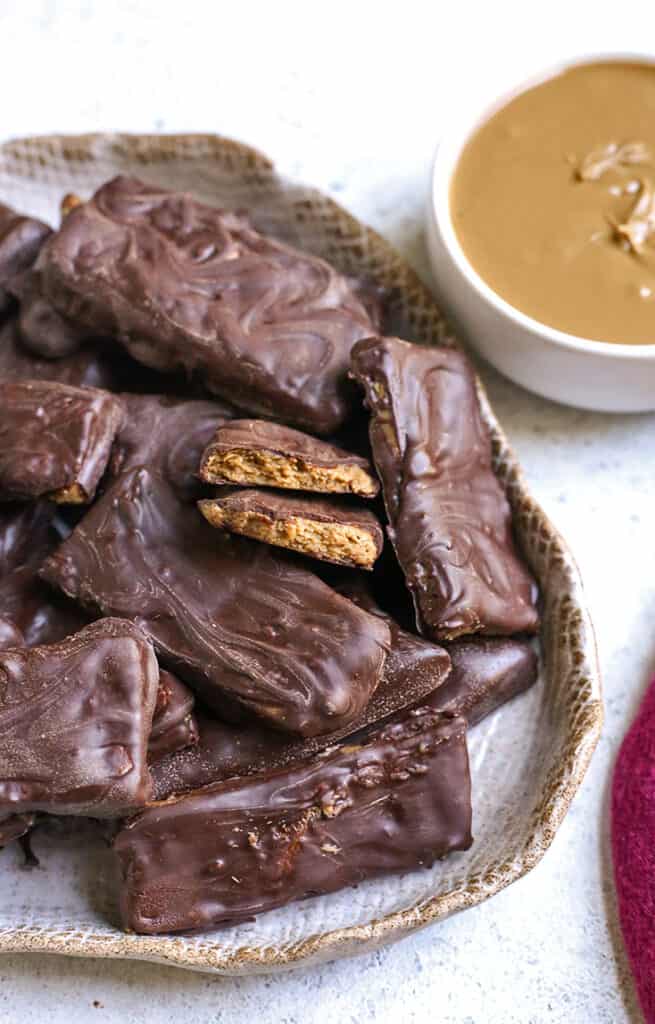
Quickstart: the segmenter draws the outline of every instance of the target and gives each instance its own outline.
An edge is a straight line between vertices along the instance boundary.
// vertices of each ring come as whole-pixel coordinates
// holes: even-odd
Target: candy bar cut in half
[[[87,388],[77,388],[58,383],[23,381],[0,384],[0,500],[28,499],[45,496],[58,503],[81,504],[91,501],[108,462],[114,437],[122,421],[123,411],[120,401],[108,392]]]
[[[101,187],[91,200],[75,207],[42,249],[37,264],[43,295],[62,315],[98,333],[117,337],[135,359],[155,369],[194,372],[208,389],[253,412],[287,420],[321,434],[331,433],[345,421],[353,403],[347,376],[350,352],[354,342],[376,331],[371,318],[346,278],[322,260],[257,232],[245,216],[204,205],[186,193],[168,191],[132,178],[119,176]]]
[[[203,451],[218,427],[233,415],[231,407],[219,401],[188,400],[162,395],[121,394],[121,398],[125,411],[124,419],[116,437],[110,463],[110,471],[113,476],[142,465],[159,473],[172,484],[181,497],[191,499],[198,494],[200,484],[198,472]]]
[[[269,769],[285,767],[315,755],[347,737],[373,726],[423,701],[445,685],[451,670],[450,656],[442,647],[402,629],[368,597],[364,599],[364,587],[351,585],[345,592],[368,611],[382,619],[389,627],[391,640],[382,679],[367,705],[355,720],[340,729],[324,735],[305,738],[289,737],[261,726],[240,727],[205,715],[198,715],[199,740],[196,745],[161,759],[151,767],[155,796],[159,799],[234,776],[248,775]]]
[[[198,743],[198,725],[193,711],[195,702],[193,693],[171,673],[165,670],[161,670],[150,735],[148,745],[148,758],[151,762],[194,745]]]
[[[244,419],[233,421],[219,428],[204,452],[200,468],[200,475],[206,482],[220,484],[229,483],[250,486],[263,486],[313,492],[351,494],[367,498],[375,497],[379,490],[379,483],[368,460],[322,440],[281,424],[263,420]]]
[[[439,640],[451,640],[467,633],[506,634],[535,631],[537,627],[536,585],[514,546],[510,505],[492,468],[490,438],[479,408],[474,374],[466,357],[456,350],[419,346],[393,338],[371,338],[358,343],[352,354],[353,375],[364,388],[371,416],[370,437],[374,460],[382,485],[392,543],[414,602],[418,624],[422,631]]]
[[[273,545],[289,549],[317,559],[337,564],[371,570],[383,548],[384,536],[378,520],[369,509],[313,495],[286,494],[258,489],[245,488],[232,491],[227,495],[199,501],[199,509],[211,525]]]
[[[41,575],[70,596],[102,614],[122,615],[137,621],[151,637],[164,664],[182,678],[222,717],[259,717],[278,729],[309,735],[330,732],[356,718],[371,697],[380,680],[389,643],[389,626],[351,603],[286,555],[258,543],[211,528],[194,508],[184,505],[161,477],[142,468],[121,475],[44,565]]]
[[[104,619],[53,645],[0,651],[0,818],[32,811],[100,817],[118,817],[144,805],[150,796],[151,784],[146,760],[159,674],[153,647],[136,625],[121,619]]]
[[[471,844],[470,783],[464,720],[426,711],[373,733],[362,745],[344,745],[290,769],[226,781],[150,807],[125,825],[114,842],[122,880],[120,903],[124,925],[129,930],[146,934],[194,930],[240,921],[299,899],[327,893],[388,873],[426,867],[455,850],[466,850]]]

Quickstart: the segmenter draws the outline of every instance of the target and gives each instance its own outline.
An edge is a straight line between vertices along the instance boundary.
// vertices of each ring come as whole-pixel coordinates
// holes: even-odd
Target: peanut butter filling
[[[86,504],[89,500],[89,496],[78,483],[74,483],[69,486],[51,493],[49,498],[57,504]]]
[[[206,501],[201,503],[201,510],[211,524],[273,545],[287,548],[323,560],[367,568],[372,568],[377,556],[376,544],[370,534],[365,530],[353,525],[330,523],[294,516],[274,520],[260,513],[228,510]]]
[[[228,452],[212,453],[207,459],[205,465],[206,479],[218,482],[226,480],[234,483],[327,493],[349,493],[362,496],[376,495],[376,484],[367,471],[359,466],[343,464],[329,467],[317,466],[300,457],[277,454],[272,452],[243,449],[234,449]]]
[[[462,151],[451,185],[451,215],[457,235],[469,262],[492,289],[516,308],[543,323],[578,336],[602,341],[635,344],[655,344],[655,65],[609,62],[578,65],[520,94],[481,125]]]

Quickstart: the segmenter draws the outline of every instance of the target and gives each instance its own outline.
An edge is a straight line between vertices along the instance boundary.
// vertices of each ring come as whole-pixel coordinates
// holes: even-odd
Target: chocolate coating
[[[147,739],[151,726],[159,673],[152,646],[138,628],[125,620],[105,619],[54,645],[0,652],[0,816],[36,810],[101,817],[116,817],[144,805],[150,794],[150,781],[146,763]]]
[[[57,360],[52,360],[35,357],[24,348],[18,336],[18,329],[15,321],[10,321],[0,329],[0,380],[5,381],[34,380],[54,381],[71,386],[101,388],[113,390],[118,380],[117,369],[110,359],[96,348],[90,345],[83,348],[74,356]]]
[[[333,432],[346,418],[351,401],[347,379],[349,354],[354,341],[375,331],[371,319],[345,279],[324,261],[257,233],[245,217],[197,203],[189,194],[169,192],[131,178],[117,177],[100,188],[91,201],[72,209],[56,235],[42,249],[38,263],[44,295],[61,314],[100,333],[117,336],[137,360],[159,370],[200,370],[207,388],[256,413],[271,414],[321,433]]]
[[[465,717],[470,728],[500,706],[525,691],[536,682],[538,675],[538,658],[532,642],[523,638],[488,638],[476,637],[458,641],[450,645],[448,649],[452,663],[452,671],[442,687],[427,699],[425,705],[433,710]]]
[[[367,508],[312,495],[287,494],[251,488],[237,489],[217,498],[204,499],[198,503],[201,512],[212,525],[331,563],[370,569],[382,551],[384,540],[382,529],[375,515]]]
[[[391,618],[381,611],[361,584],[351,582],[343,592],[367,611],[381,618],[390,629],[391,645],[385,664],[383,678],[366,706],[357,718],[347,726],[326,735],[307,738],[286,737],[267,728],[252,726],[245,729],[199,714],[199,741],[197,746],[166,757],[151,767],[155,797],[160,799],[235,776],[241,776],[288,766],[315,755],[347,737],[419,703],[438,688],[442,688],[450,673],[450,657],[442,647],[402,630]]]
[[[470,785],[464,721],[426,711],[376,732],[361,747],[345,746],[291,769],[221,783],[151,807],[125,825],[114,842],[122,877],[121,908],[124,927],[143,934],[199,929],[244,919],[305,897],[332,892],[368,878],[429,865],[454,850],[467,849],[471,843]]]
[[[47,586],[38,578],[37,573],[44,559],[58,545],[60,538],[53,525],[56,508],[48,503],[44,502],[21,506],[7,505],[0,507],[0,613],[5,623],[6,630],[13,628],[15,640],[20,632],[23,643],[29,646],[53,643],[82,628],[89,620],[75,604]]]
[[[204,452],[200,468],[200,477],[210,483],[244,483],[298,489],[298,480],[302,479],[302,489],[356,494],[365,497],[373,497],[379,492],[379,485],[369,460],[330,443],[284,425],[270,421],[250,419],[232,420],[219,428]],[[237,465],[230,465],[227,460],[245,454],[258,462],[258,477],[252,473],[244,476]],[[218,459],[222,460],[223,472],[215,472],[211,465]],[[274,461],[268,470],[261,463],[272,456]],[[358,468],[362,473],[354,477],[348,472]],[[328,470],[329,474],[318,474],[316,470]],[[335,476],[335,471],[341,471],[341,479]]]
[[[106,392],[85,388],[76,388],[58,383],[21,381],[0,384],[0,500],[31,498],[47,495],[58,501],[78,503],[91,500],[108,461],[114,436],[122,420],[123,410],[118,399]]]
[[[125,411],[124,421],[117,435],[109,464],[112,477],[141,465],[159,473],[174,486],[180,496],[190,500],[199,495],[201,489],[198,474],[202,453],[217,428],[233,414],[232,407],[218,401],[185,400],[162,395],[123,394],[121,397]]]
[[[0,314],[4,313],[10,308],[12,300],[11,290],[8,286],[14,276],[24,271],[33,264],[45,240],[51,233],[51,229],[44,223],[34,218],[21,215],[5,204],[0,203]]]
[[[198,743],[198,726],[193,712],[195,701],[193,694],[184,684],[168,671],[161,670],[148,747],[148,761],[154,761],[188,747]]]
[[[423,347],[391,338],[372,338],[358,343],[352,354],[353,374],[366,390],[366,402],[371,412],[370,439],[390,524],[388,531],[414,601],[418,625],[427,634],[446,641],[468,633],[505,634],[534,631],[537,627],[536,585],[514,548],[510,505],[492,469],[490,437],[480,414],[474,375],[466,357],[455,350]]]
[[[309,572],[263,545],[211,529],[197,512],[181,503],[165,480],[141,468],[122,475],[94,506],[42,569],[42,576],[82,603],[105,614],[123,615],[137,621],[152,638],[162,661],[198,692],[202,699],[222,715],[255,715],[282,729],[307,735],[331,731],[356,718],[374,691],[382,674],[390,634],[386,625],[342,597]]]

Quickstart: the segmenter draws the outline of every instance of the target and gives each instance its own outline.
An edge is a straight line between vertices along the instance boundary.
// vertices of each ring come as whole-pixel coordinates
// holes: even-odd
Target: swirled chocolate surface
[[[371,412],[370,439],[390,524],[388,531],[414,601],[418,625],[427,634],[444,641],[468,633],[509,634],[537,629],[536,585],[515,549],[509,503],[492,469],[490,439],[480,414],[473,372],[465,356],[455,350],[423,347],[392,338],[371,338],[358,343],[352,354],[353,375],[365,389],[367,404]]]
[[[154,793],[160,799],[235,776],[247,775],[288,766],[315,755],[349,737],[421,702],[438,689],[443,688],[451,669],[450,657],[444,649],[431,642],[403,630],[375,604],[364,585],[350,583],[342,592],[369,612],[381,618],[389,628],[391,640],[382,680],[365,708],[349,725],[325,735],[306,738],[287,737],[262,726],[241,727],[203,715],[198,716],[199,736],[198,745],[164,758],[152,766]]]
[[[0,651],[0,817],[34,810],[112,818],[144,805],[151,791],[146,762],[146,752],[158,682],[159,672],[152,645],[134,624],[121,619],[104,619],[55,645]]]
[[[127,616],[140,624],[152,639],[163,661],[221,715],[242,717],[244,713],[259,716],[280,729],[309,735],[332,731],[356,718],[371,697],[381,677],[389,641],[389,627],[328,587],[312,573],[264,545],[211,529],[196,510],[182,504],[162,478],[143,468],[122,475],[96,504],[43,567],[42,576],[82,603],[105,614]]]
[[[197,929],[238,921],[298,899],[329,892],[385,873],[428,866],[451,851],[467,849],[471,843],[470,781],[463,720],[425,711],[374,733],[362,746],[345,746],[290,769],[221,783],[154,806],[127,823],[114,842],[122,877],[121,910],[125,927],[144,934]]]
[[[57,233],[43,248],[37,263],[44,295],[62,315],[99,333],[116,336],[135,358],[158,370],[200,370],[206,387],[254,413],[271,414],[323,434],[333,431],[346,419],[351,401],[346,372],[352,343],[376,330],[369,316],[344,277],[320,259],[257,233],[245,217],[197,203],[186,193],[173,193],[128,177],[118,177],[101,187],[91,200],[71,210]]]
[[[219,426],[234,415],[232,407],[221,401],[186,400],[164,395],[151,395],[123,394],[121,398],[125,411],[123,423],[116,437],[110,462],[110,471],[113,476],[142,465],[161,474],[176,490],[180,496],[189,499],[197,497],[201,490],[198,475],[202,453]]]
[[[107,392],[85,388],[77,388],[53,382],[20,381],[0,384],[0,500],[27,499],[46,495],[58,501],[77,503],[91,500],[108,461],[114,436],[122,420],[123,412],[120,400]]]

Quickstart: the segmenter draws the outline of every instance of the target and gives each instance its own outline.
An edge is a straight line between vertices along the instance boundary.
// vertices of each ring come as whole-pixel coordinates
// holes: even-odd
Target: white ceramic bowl
[[[606,412],[634,412],[655,410],[655,344],[642,346],[606,343],[575,336],[543,324],[519,311],[503,299],[486,284],[468,261],[456,236],[450,213],[450,184],[462,149],[477,127],[518,94],[569,67],[590,62],[635,60],[655,64],[653,54],[587,54],[563,61],[503,91],[492,102],[487,98],[459,112],[456,125],[446,131],[438,147],[433,167],[427,217],[427,239],[438,297],[445,310],[470,344],[490,363],[513,381],[542,396],[569,405]]]

